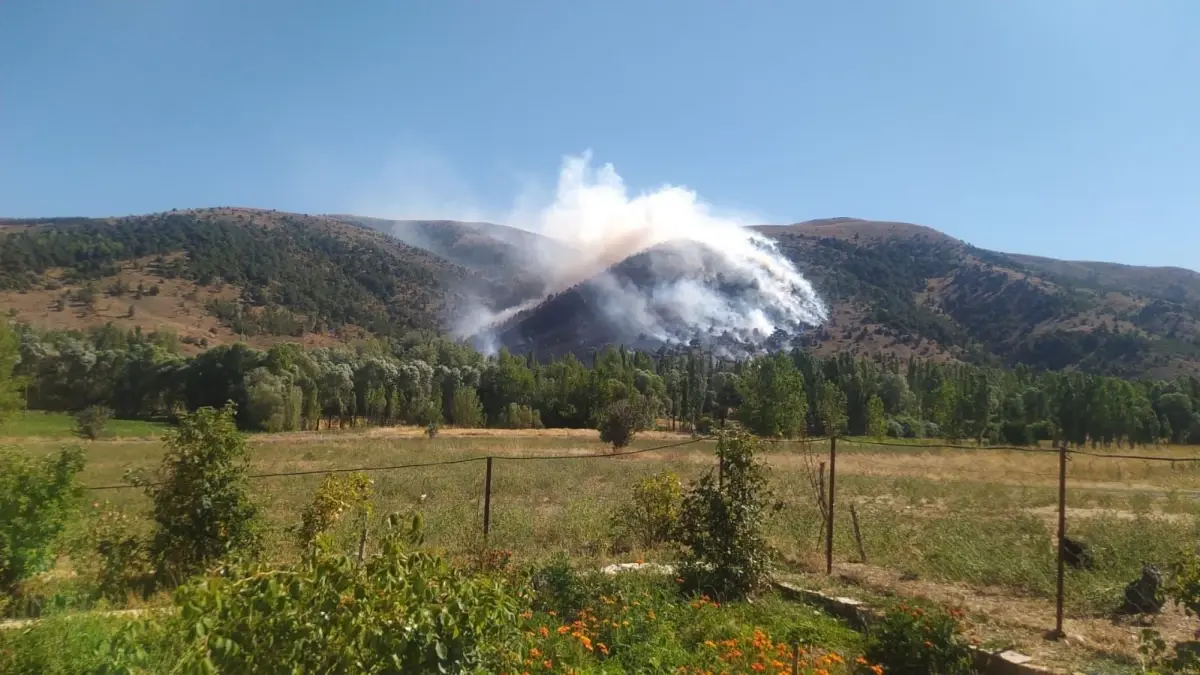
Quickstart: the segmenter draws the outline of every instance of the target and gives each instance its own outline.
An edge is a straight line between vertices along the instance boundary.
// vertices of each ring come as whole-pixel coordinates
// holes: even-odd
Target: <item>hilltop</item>
[[[499,308],[540,297],[543,288],[533,273],[532,252],[557,245],[538,235],[501,225],[447,221],[396,221],[345,215],[321,216],[236,208],[215,208],[115,218],[0,219],[0,307],[18,319],[49,328],[81,328],[108,322],[150,330],[166,327],[198,346],[244,339],[258,344],[286,339],[326,345],[370,334],[397,336],[413,330],[443,329],[471,302]],[[1061,260],[984,250],[919,224],[832,217],[794,224],[758,226],[807,276],[831,308],[831,321],[792,340],[823,354],[842,351],[1060,369],[1071,368],[1126,376],[1200,374],[1200,274],[1189,270]],[[544,353],[587,350],[616,340],[650,346],[645,336],[624,335],[598,312],[596,286],[585,281],[508,320],[499,337],[514,350]],[[654,251],[631,257],[612,270],[624,280],[652,284],[647,259]]]

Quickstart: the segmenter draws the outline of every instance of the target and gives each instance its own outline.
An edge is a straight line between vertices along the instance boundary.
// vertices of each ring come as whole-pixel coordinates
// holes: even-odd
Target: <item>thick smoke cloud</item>
[[[546,296],[584,282],[601,299],[599,304],[609,321],[631,336],[642,336],[666,343],[684,342],[698,335],[724,336],[742,343],[759,344],[778,331],[790,333],[824,322],[828,312],[813,288],[771,240],[746,227],[738,218],[720,215],[691,190],[673,185],[632,197],[611,164],[593,169],[589,154],[565,159],[553,203],[530,214],[514,214],[513,225],[544,235],[556,243],[529,251],[530,268],[544,281]],[[515,314],[538,304],[536,300],[494,313],[476,313],[463,324],[464,332],[477,333],[499,325]],[[632,256],[638,256],[636,279],[622,271]]]

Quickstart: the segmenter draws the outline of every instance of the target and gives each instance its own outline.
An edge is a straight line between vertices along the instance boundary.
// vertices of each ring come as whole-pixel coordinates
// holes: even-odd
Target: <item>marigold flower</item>
[[[933,648],[933,644],[932,642],[928,640],[924,642],[924,646],[928,649],[929,649]]]
[[[552,668],[552,661],[548,659],[546,659],[542,661],[542,667],[548,670]]]

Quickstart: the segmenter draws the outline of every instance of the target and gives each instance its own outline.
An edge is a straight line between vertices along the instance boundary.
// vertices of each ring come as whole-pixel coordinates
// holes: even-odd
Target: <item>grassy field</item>
[[[1053,623],[1058,458],[1055,454],[913,445],[886,447],[841,441],[837,461],[835,553],[838,575],[823,580],[822,521],[815,496],[813,470],[828,457],[828,442],[766,444],[777,511],[769,532],[785,573],[814,584],[852,584],[866,594],[908,593],[956,602],[972,609],[983,636],[1031,649]],[[260,435],[249,438],[252,474],[308,473],[253,479],[253,493],[265,513],[268,555],[284,560],[297,554],[292,528],[328,469],[379,467],[474,459],[460,464],[375,471],[376,524],[390,513],[422,512],[430,544],[461,555],[483,543],[484,457],[494,456],[489,544],[512,550],[517,561],[536,561],[562,551],[588,566],[639,559],[669,559],[673,551],[633,549],[612,534],[611,518],[638,478],[669,468],[686,482],[715,467],[712,440],[614,459],[592,431],[515,432],[447,429],[432,441],[415,429],[379,429],[363,431]],[[1073,456],[1068,468],[1068,534],[1091,544],[1096,561],[1093,571],[1067,571],[1068,631],[1122,654],[1135,648],[1133,629],[1110,619],[1126,583],[1138,576],[1143,562],[1168,563],[1196,540],[1200,501],[1200,470],[1193,464]],[[119,485],[126,468],[154,468],[162,450],[156,439],[125,439],[87,443],[89,462],[82,481],[91,486]],[[137,515],[149,507],[138,490],[89,491],[86,510],[97,500]],[[646,449],[687,439],[659,432],[640,437],[630,449]],[[1186,618],[1169,612],[1158,623],[1169,634],[1190,632]],[[52,452],[60,443],[31,437],[20,445],[28,453]],[[1138,450],[1142,453],[1190,459],[1191,449],[1166,447]],[[858,515],[866,564],[862,563],[851,525],[850,505]],[[349,544],[358,533],[342,532]]]
[[[14,439],[41,438],[51,438],[62,439],[75,437],[75,419],[67,413],[53,413],[37,411],[30,411],[23,413],[16,413],[0,427],[0,444],[10,442]],[[107,439],[142,438],[151,438],[159,435],[167,428],[165,424],[138,420],[126,420],[112,419],[107,422],[102,437]]]

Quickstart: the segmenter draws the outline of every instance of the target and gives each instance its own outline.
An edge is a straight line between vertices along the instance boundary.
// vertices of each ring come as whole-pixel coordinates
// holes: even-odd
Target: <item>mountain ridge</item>
[[[453,221],[398,221],[347,215],[324,216],[228,207],[109,218],[0,219],[0,308],[18,319],[53,327],[79,328],[110,321],[150,328],[156,319],[175,327],[185,315],[213,343],[249,338],[342,341],[366,335],[399,335],[405,331],[447,329],[449,318],[474,303],[498,309],[524,302],[543,301],[507,326],[591,325],[598,317],[581,314],[589,303],[562,297],[578,291],[579,284],[546,300],[538,275],[529,271],[531,248],[551,245],[545,237],[507,226]],[[794,340],[820,353],[844,351],[1061,369],[1071,368],[1129,376],[1200,373],[1200,273],[1179,267],[1152,267],[988,251],[919,224],[840,217],[752,228],[775,241],[830,305],[831,320]],[[137,316],[143,297],[130,301],[129,318],[91,311],[75,298],[100,291],[120,305],[106,288],[119,285],[123,274],[133,286],[170,282],[178,317]],[[551,341],[548,329],[523,331],[512,347],[541,352]],[[572,338],[570,350],[587,351],[613,335],[600,329],[595,340]]]

